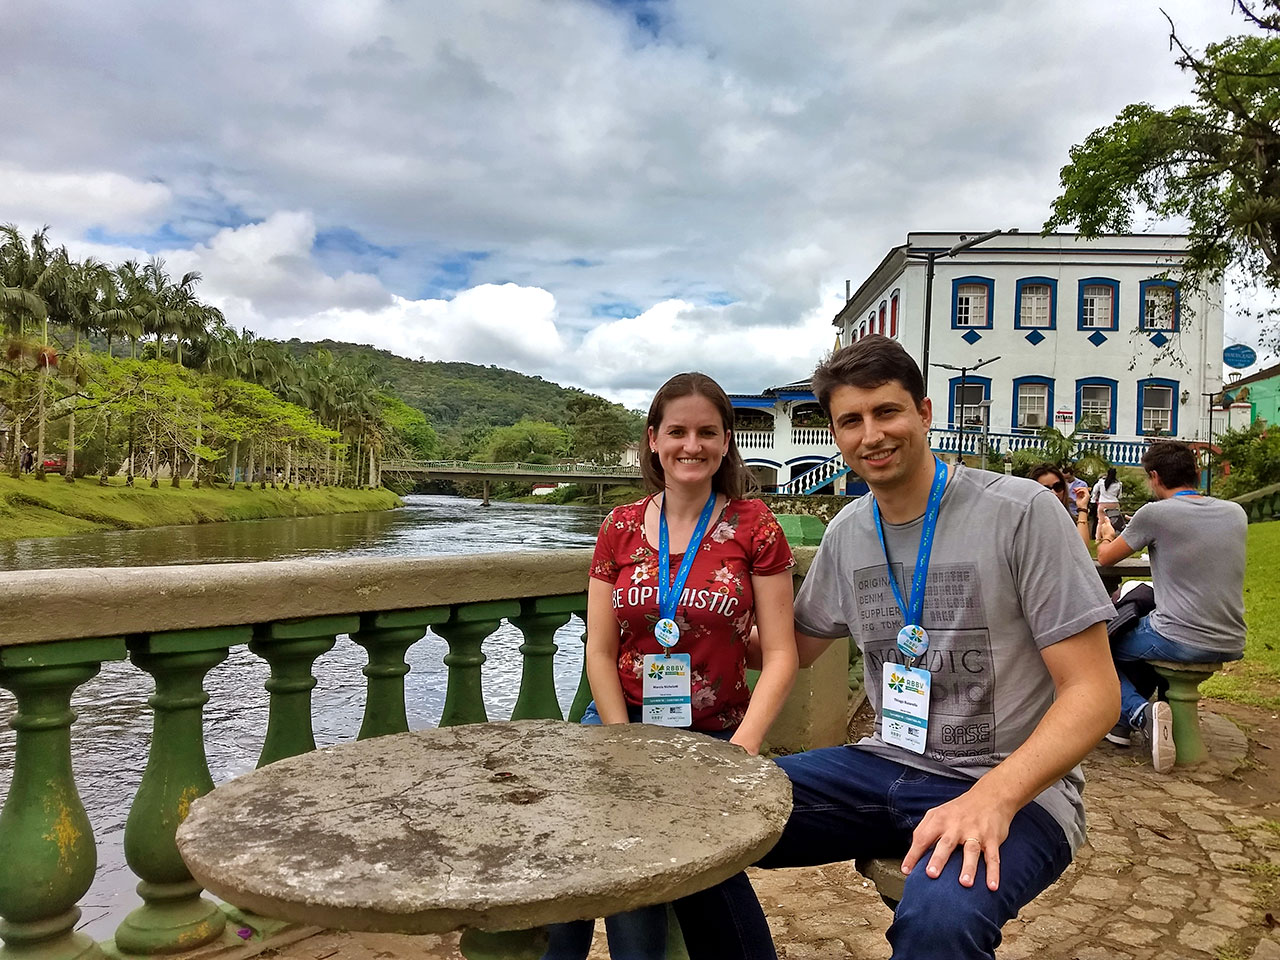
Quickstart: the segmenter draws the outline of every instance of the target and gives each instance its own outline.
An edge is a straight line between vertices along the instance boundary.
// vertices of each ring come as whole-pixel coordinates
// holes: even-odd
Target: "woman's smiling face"
[[[657,454],[667,483],[700,485],[711,481],[728,450],[729,437],[717,408],[709,399],[698,393],[672,399],[665,404],[661,422],[657,428],[649,428],[648,437],[651,450]]]

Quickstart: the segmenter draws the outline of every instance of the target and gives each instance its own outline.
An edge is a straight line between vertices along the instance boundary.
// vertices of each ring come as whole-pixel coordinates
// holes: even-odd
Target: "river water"
[[[403,509],[376,513],[207,524],[134,531],[118,531],[0,543],[0,570],[49,569],[82,566],[126,566],[356,556],[417,556],[592,546],[604,508],[492,503],[454,497],[410,495]],[[79,687],[73,699],[72,755],[77,784],[97,838],[99,864],[93,887],[82,901],[82,928],[97,940],[110,938],[122,917],[140,902],[133,890],[137,878],[125,863],[122,831],[145,766],[152,719],[146,699],[154,689],[150,677],[125,662],[104,664],[98,676]],[[207,757],[215,784],[253,769],[267,724],[266,664],[241,646],[208,675],[204,726]],[[356,738],[364,705],[364,651],[344,636],[317,662],[313,706],[315,738],[319,747]],[[445,694],[444,642],[430,633],[407,654],[406,701],[411,729],[437,725]],[[521,671],[520,632],[506,624],[484,644],[483,694],[490,719],[507,719],[514,705]],[[582,622],[576,617],[557,633],[556,688],[566,713],[577,686],[582,664]],[[12,771],[14,732],[6,725],[16,706],[10,693],[0,692],[0,796],[6,796]]]

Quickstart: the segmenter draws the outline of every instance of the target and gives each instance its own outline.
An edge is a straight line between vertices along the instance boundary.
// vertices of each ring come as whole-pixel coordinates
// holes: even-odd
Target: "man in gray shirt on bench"
[[[1126,662],[1160,660],[1188,663],[1238,660],[1243,654],[1245,638],[1243,603],[1247,517],[1241,505],[1198,494],[1199,473],[1194,452],[1184,443],[1163,440],[1149,445],[1141,461],[1156,501],[1140,508],[1119,537],[1107,519],[1099,515],[1097,558],[1100,565],[1109,566],[1146,547],[1150,557],[1156,608],[1125,634],[1112,639],[1112,650],[1121,682],[1122,706],[1118,725],[1106,737],[1113,743],[1129,745],[1133,731],[1150,742],[1154,767],[1161,773],[1171,768],[1175,758],[1170,710],[1166,702],[1149,703],[1124,672]]]

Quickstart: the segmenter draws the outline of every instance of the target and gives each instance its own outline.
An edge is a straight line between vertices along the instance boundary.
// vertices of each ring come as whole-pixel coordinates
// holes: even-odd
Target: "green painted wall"
[[[1280,376],[1249,384],[1249,400],[1252,405],[1252,419],[1256,421],[1262,419],[1271,425],[1280,423]]]

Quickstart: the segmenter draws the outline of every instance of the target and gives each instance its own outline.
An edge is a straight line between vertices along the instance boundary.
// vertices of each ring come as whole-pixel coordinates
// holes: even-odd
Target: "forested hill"
[[[548,422],[563,426],[570,421],[569,401],[584,392],[503,368],[460,362],[411,360],[371,346],[332,341],[304,342],[294,338],[284,345],[297,355],[316,349],[324,349],[335,355],[367,358],[381,376],[390,382],[392,392],[406,403],[422,411],[438,431],[454,433],[474,428],[511,425],[522,419]]]

